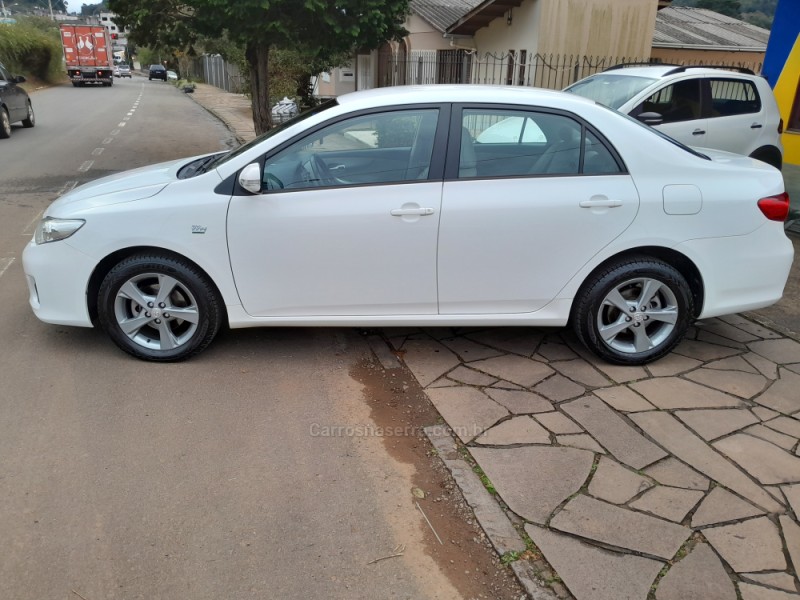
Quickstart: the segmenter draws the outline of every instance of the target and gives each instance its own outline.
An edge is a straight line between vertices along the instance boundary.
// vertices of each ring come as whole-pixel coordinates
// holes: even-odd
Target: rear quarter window
[[[718,78],[713,78],[709,80],[711,92],[711,117],[718,117],[730,116],[761,112],[761,102],[760,97],[753,82],[745,80]]]

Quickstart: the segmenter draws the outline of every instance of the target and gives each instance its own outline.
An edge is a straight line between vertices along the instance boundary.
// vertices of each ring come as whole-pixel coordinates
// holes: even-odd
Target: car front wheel
[[[28,100],[27,107],[27,117],[22,122],[23,127],[30,128],[35,127],[35,117],[31,102]]]
[[[183,360],[205,349],[218,332],[223,316],[222,303],[212,283],[196,266],[181,258],[158,254],[141,254],[127,258],[111,269],[102,282],[98,296],[98,315],[101,326],[121,349],[140,359],[165,362]]]
[[[684,336],[694,313],[693,298],[688,283],[681,273],[665,262],[647,257],[633,257],[613,263],[591,276],[584,285],[575,301],[572,318],[572,325],[581,342],[601,358],[613,363],[625,365],[641,365],[658,359],[670,352]]]

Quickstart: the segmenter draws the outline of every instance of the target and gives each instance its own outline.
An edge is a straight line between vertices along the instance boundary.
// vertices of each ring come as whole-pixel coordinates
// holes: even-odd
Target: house
[[[767,48],[762,74],[766,77],[773,89],[785,127],[782,139],[784,150],[784,162],[800,166],[800,3],[795,0],[779,0]]]
[[[655,30],[653,38],[651,57],[665,63],[684,64],[717,64],[734,65],[751,68],[755,72],[760,72],[770,35],[769,31],[743,21],[705,9],[684,7],[668,7],[658,13],[655,22]]]
[[[486,83],[532,85],[561,89],[575,80],[599,69],[624,60],[645,60],[649,57],[657,10],[668,5],[670,0],[410,0],[411,13],[404,24],[410,34],[401,42],[392,42],[375,51],[358,54],[353,64],[345,69],[322,75],[317,82],[319,96],[332,96],[357,89],[399,84],[450,83]]]

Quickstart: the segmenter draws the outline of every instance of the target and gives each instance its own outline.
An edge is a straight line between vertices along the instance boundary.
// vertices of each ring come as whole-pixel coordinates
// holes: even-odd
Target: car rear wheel
[[[5,139],[10,137],[11,133],[11,125],[9,115],[5,108],[0,108],[0,139]]]
[[[694,314],[693,299],[688,283],[681,273],[663,261],[646,257],[634,257],[615,262],[589,277],[576,298],[572,318],[572,325],[581,342],[601,358],[613,363],[625,365],[641,365],[658,359],[670,352],[682,339]]]
[[[214,286],[198,268],[184,259],[160,254],[145,254],[131,256],[117,264],[104,278],[98,294],[98,315],[101,326],[122,350],[140,359],[165,362],[183,360],[205,349],[218,332],[223,316],[222,303]]]
[[[22,122],[23,127],[30,128],[35,127],[35,117],[31,102],[29,100],[27,103],[27,117]]]

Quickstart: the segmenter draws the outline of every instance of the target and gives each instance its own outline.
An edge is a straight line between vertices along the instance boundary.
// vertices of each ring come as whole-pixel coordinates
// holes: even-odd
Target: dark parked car
[[[21,76],[12,76],[0,62],[0,138],[9,138],[12,132],[11,123],[21,121],[22,125],[29,128],[35,126],[35,118],[30,99],[26,91],[17,84],[24,83],[25,78]]]
[[[150,66],[149,73],[149,80],[158,79],[165,81],[167,80],[167,72],[165,67],[159,64],[155,64]]]

